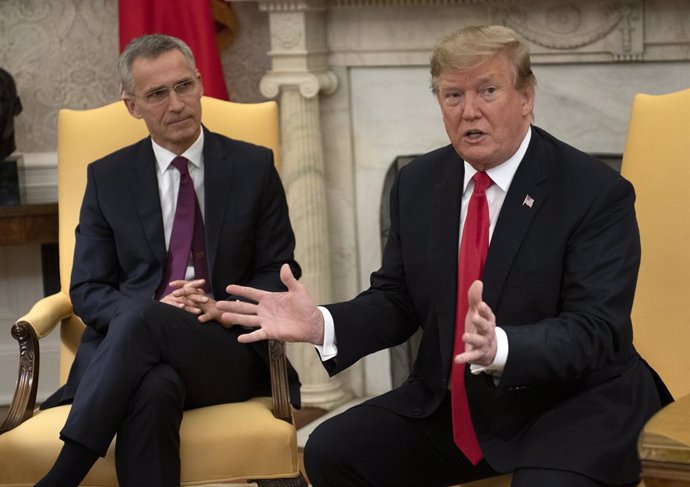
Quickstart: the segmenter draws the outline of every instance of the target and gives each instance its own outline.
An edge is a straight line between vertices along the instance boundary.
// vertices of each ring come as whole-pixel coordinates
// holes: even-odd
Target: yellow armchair
[[[30,487],[47,472],[56,458],[62,445],[58,434],[66,419],[70,406],[61,406],[43,411],[35,410],[39,363],[39,340],[59,326],[61,335],[60,364],[60,384],[65,382],[85,325],[73,313],[68,293],[74,247],[74,232],[86,182],[86,164],[148,135],[144,122],[131,117],[121,101],[95,109],[79,111],[61,110],[58,116],[58,174],[59,238],[61,291],[40,301],[13,325],[12,334],[19,342],[20,354],[19,377],[7,418],[0,427],[0,487]],[[243,403],[225,404],[185,411],[181,427],[181,485],[198,485],[253,481],[262,487],[279,486],[307,487],[300,472],[296,433],[289,401],[286,362],[283,343],[269,342],[271,366],[272,398],[255,398]],[[278,165],[279,128],[276,102],[243,104],[202,97],[202,122],[212,131],[272,148]],[[98,460],[81,485],[90,487],[117,487],[113,444],[104,458]]]
[[[622,174],[634,184],[637,196],[636,209],[641,235],[642,259],[632,314],[634,329],[634,343],[639,352],[659,374],[677,402],[661,410],[645,426],[641,439],[642,476],[648,486],[677,485],[690,485],[690,424],[687,420],[690,415],[690,354],[687,349],[690,342],[690,168],[690,88],[679,92],[656,96],[639,94],[634,99],[622,165]],[[664,462],[674,464],[664,468]]]

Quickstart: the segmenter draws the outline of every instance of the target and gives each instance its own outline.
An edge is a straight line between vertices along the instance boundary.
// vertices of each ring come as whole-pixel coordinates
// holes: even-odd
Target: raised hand
[[[495,316],[492,310],[482,299],[483,283],[479,281],[474,281],[468,291],[468,310],[465,322],[465,332],[462,338],[465,345],[465,351],[455,357],[455,363],[466,363],[487,366],[493,362],[496,355],[497,345]]]
[[[237,324],[257,329],[252,332],[240,335],[238,339],[241,343],[247,343],[270,339],[292,342],[305,342],[317,345],[323,344],[324,323],[323,316],[302,284],[295,279],[289,266],[285,263],[281,268],[280,279],[287,288],[286,292],[270,292],[249,287],[230,285],[226,288],[228,294],[238,296],[254,302],[232,301],[218,301],[215,306],[223,312],[219,320],[226,328]]]

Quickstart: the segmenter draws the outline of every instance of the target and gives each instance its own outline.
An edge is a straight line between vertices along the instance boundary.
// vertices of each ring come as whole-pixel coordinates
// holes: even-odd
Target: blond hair
[[[506,54],[510,60],[513,67],[514,87],[519,90],[536,86],[536,79],[531,69],[529,48],[511,28],[498,25],[489,26],[472,26],[461,29],[441,39],[434,48],[430,62],[431,76],[431,89],[434,94],[438,94],[438,79],[441,73],[454,70],[464,70],[477,67],[491,58],[500,54]]]

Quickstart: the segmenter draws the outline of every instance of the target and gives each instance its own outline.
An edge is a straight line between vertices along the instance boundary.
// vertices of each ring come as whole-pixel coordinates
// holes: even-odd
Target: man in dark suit
[[[78,226],[70,293],[74,309],[87,325],[66,385],[44,403],[44,407],[74,402],[60,437],[66,442],[54,466],[38,486],[76,486],[117,435],[116,460],[119,485],[180,487],[179,430],[183,409],[245,400],[254,395],[270,393],[266,346],[249,346],[238,343],[239,328],[225,327],[213,319],[216,300],[228,299],[223,289],[228,282],[243,282],[266,290],[284,290],[279,277],[280,266],[286,262],[299,276],[300,268],[292,257],[295,243],[284,193],[270,150],[212,133],[201,126],[201,79],[189,47],[177,38],[153,34],[133,40],[121,55],[119,66],[124,101],[131,115],[144,120],[151,136],[89,165],[87,183]],[[185,294],[204,295],[204,309],[185,305]],[[298,404],[298,389],[293,389],[292,402]],[[299,385],[292,371],[292,388]]]
[[[412,374],[403,385],[323,423],[310,437],[305,450],[305,466],[313,486],[445,486],[513,471],[513,487],[636,486],[640,475],[635,442],[644,422],[660,407],[662,399],[652,372],[633,349],[630,316],[640,256],[633,187],[613,170],[531,124],[536,85],[526,45],[506,26],[466,27],[442,40],[435,48],[431,63],[432,84],[451,144],[420,157],[401,170],[391,193],[391,229],[380,269],[371,275],[371,287],[350,301],[318,309],[285,265],[280,274],[289,291],[275,294],[234,285],[227,290],[258,303],[221,303],[222,321],[259,328],[239,338],[242,343],[270,338],[307,341],[318,346],[327,371],[334,375],[369,353],[403,342],[421,325],[424,331]]]

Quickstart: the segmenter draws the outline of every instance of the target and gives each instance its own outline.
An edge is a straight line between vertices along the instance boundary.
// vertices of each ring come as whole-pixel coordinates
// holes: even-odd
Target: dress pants
[[[456,446],[453,440],[449,392],[438,409],[428,418],[407,418],[381,407],[365,404],[354,407],[320,425],[310,436],[305,447],[304,458],[306,473],[313,487],[437,487],[455,485],[498,475],[484,459],[474,467]],[[518,469],[513,476],[511,487],[608,487],[606,485],[577,473],[535,468],[537,469]]]
[[[116,458],[118,478],[121,486],[178,487],[180,472],[179,447],[179,430],[183,410],[223,403],[244,401],[253,395],[256,385],[268,375],[267,368],[260,357],[251,347],[237,343],[238,329],[226,329],[216,322],[200,323],[194,314],[154,300],[135,298],[111,320],[107,335],[99,347],[77,390],[69,416],[60,437],[79,443],[103,456],[117,433]]]
[[[313,487],[431,487],[452,485],[498,474],[483,460],[474,467],[454,444],[451,423],[450,394],[448,393],[438,410],[426,418],[406,418],[381,407],[365,404],[356,406],[323,423],[311,434],[305,447],[304,458],[306,473]]]

